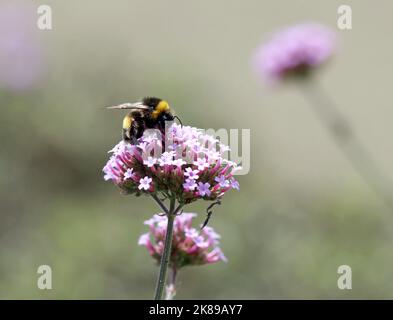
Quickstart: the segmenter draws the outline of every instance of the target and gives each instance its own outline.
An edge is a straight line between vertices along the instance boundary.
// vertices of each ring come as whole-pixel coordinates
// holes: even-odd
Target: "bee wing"
[[[107,109],[135,109],[148,110],[149,108],[149,107],[144,105],[140,102],[135,102],[137,103],[125,103],[118,105],[107,107]]]

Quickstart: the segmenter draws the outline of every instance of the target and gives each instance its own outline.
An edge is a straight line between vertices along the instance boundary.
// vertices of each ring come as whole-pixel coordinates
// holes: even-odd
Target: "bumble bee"
[[[108,109],[131,109],[131,111],[127,114],[123,120],[122,136],[124,141],[135,144],[138,138],[142,136],[145,129],[157,129],[164,133],[165,127],[165,121],[172,121],[176,118],[181,123],[180,119],[172,113],[172,111],[168,103],[164,100],[153,97],[144,97],[141,102],[131,103],[125,103],[120,105],[108,107]]]

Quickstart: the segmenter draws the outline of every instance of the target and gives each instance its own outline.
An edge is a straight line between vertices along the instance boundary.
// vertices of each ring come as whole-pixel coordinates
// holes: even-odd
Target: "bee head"
[[[159,118],[166,121],[170,121],[174,120],[174,117],[171,112],[171,109],[167,101],[158,98],[152,97],[147,97],[142,100],[143,105],[145,105],[149,107],[151,112],[151,117],[155,120]]]

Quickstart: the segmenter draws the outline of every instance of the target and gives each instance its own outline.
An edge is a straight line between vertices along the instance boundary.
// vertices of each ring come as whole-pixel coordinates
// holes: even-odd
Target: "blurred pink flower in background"
[[[218,246],[220,237],[211,227],[206,227],[202,230],[198,230],[192,227],[192,219],[197,215],[193,213],[183,213],[175,218],[173,233],[172,248],[170,259],[170,266],[177,270],[182,267],[189,265],[198,265],[209,264],[221,261],[228,261]],[[146,247],[150,255],[159,262],[164,249],[164,243],[168,219],[165,216],[155,215],[144,223],[150,227],[149,232],[140,236],[138,244]]]
[[[165,142],[160,137],[142,136],[136,145],[129,144],[122,141],[111,150],[112,155],[103,170],[105,180],[110,180],[128,194],[156,194],[161,192],[164,196],[170,194],[175,195],[180,204],[187,204],[198,199],[213,200],[220,198],[229,190],[234,189],[239,190],[239,185],[233,176],[234,172],[240,168],[237,164],[224,158],[224,153],[229,149],[212,136],[204,134],[199,129],[174,123],[168,129],[166,135],[172,143],[168,145],[168,150],[159,155],[153,153],[156,150],[160,149]]]
[[[336,38],[334,32],[325,26],[314,23],[307,23],[294,26],[277,33],[266,43],[260,46],[257,50],[254,59],[254,65],[257,72],[268,82],[275,82],[280,80],[284,80],[287,76],[302,76],[307,75],[309,71],[325,62],[331,57],[335,50],[336,46]]]
[[[40,77],[42,69],[42,53],[38,36],[37,17],[36,9],[34,6],[18,3],[10,3],[0,5],[0,89],[16,91],[28,89],[32,87]]]

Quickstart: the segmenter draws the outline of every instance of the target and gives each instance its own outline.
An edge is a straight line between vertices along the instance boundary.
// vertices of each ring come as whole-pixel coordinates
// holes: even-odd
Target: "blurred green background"
[[[393,177],[392,159],[391,120],[393,116],[391,90],[393,46],[391,40],[393,3],[386,1],[344,1],[353,9],[353,30],[339,31],[336,26],[338,7],[343,1],[282,0],[220,1],[61,1],[47,0],[53,11],[53,31],[39,31],[34,22],[27,27],[35,34],[42,56],[41,74],[30,88],[20,89],[0,88],[0,222],[0,298],[44,299],[151,299],[153,295],[158,268],[145,249],[137,245],[138,236],[148,229],[142,223],[159,210],[150,199],[122,196],[112,184],[103,181],[101,170],[108,157],[107,151],[119,141],[122,112],[109,112],[102,107],[153,95],[167,99],[185,123],[202,128],[251,128],[251,172],[239,178],[242,191],[228,193],[222,206],[216,208],[211,224],[222,236],[222,247],[230,262],[207,266],[186,268],[179,273],[178,299],[230,299],[393,298],[392,269],[393,216],[351,167],[315,117],[295,85],[273,90],[266,88],[251,68],[251,58],[255,48],[275,29],[305,21],[321,22],[336,30],[340,41],[339,51],[332,63],[319,74],[321,81],[338,102],[341,111],[345,114],[387,175]],[[53,290],[37,289],[37,267],[43,264],[51,265],[53,274]],[[352,267],[352,290],[339,290],[337,268],[344,263]],[[27,6],[35,20],[40,1],[2,1],[1,5]],[[197,222],[203,222],[207,202],[190,205],[187,211],[200,213]]]

